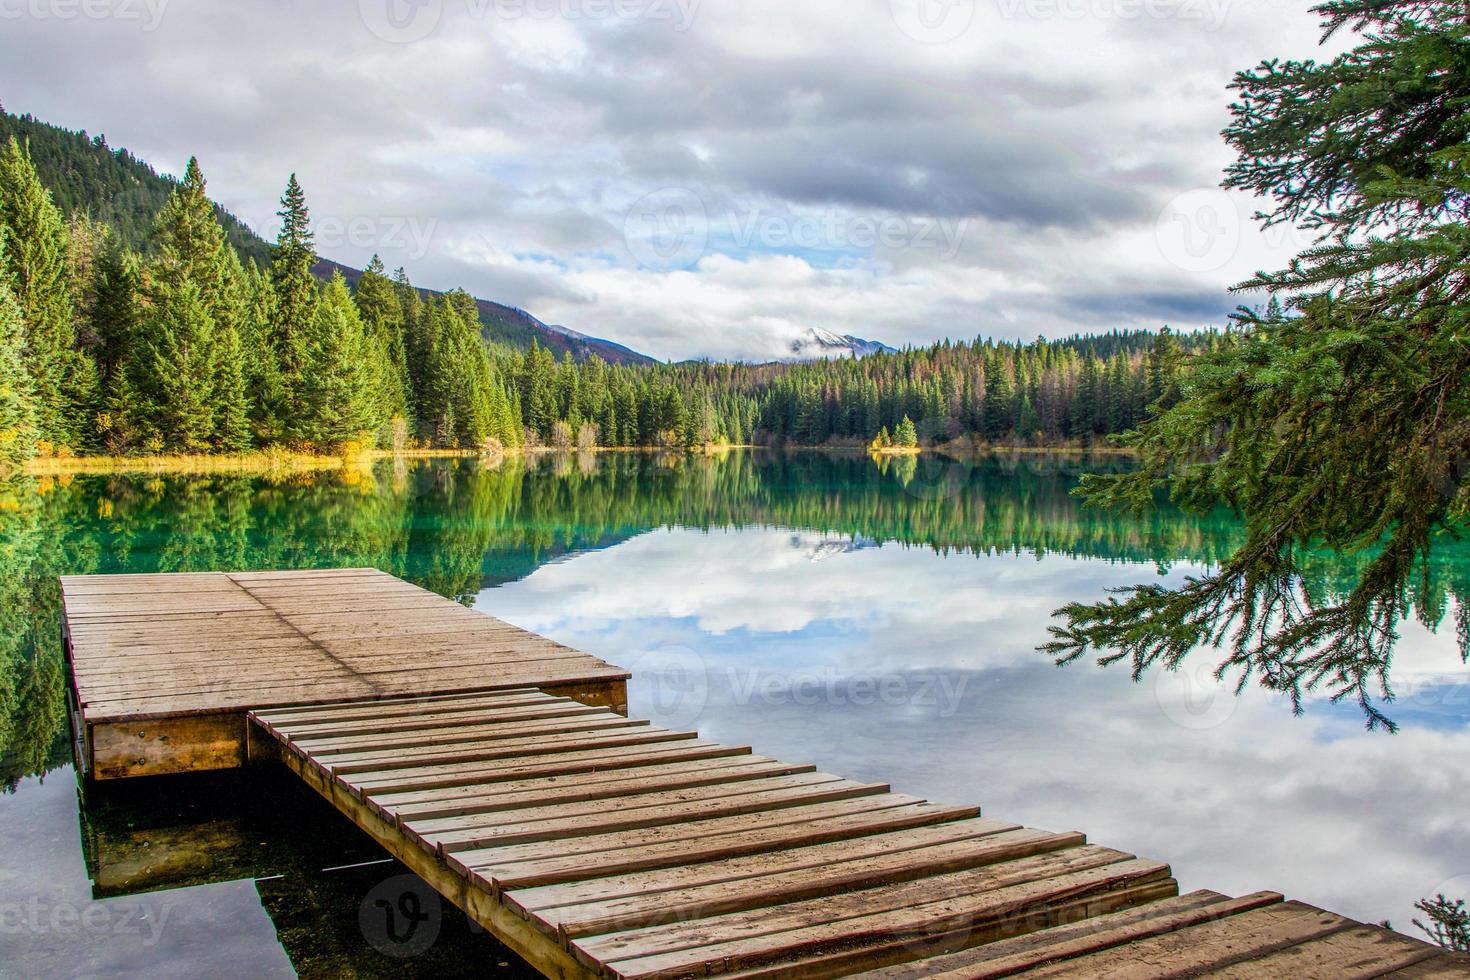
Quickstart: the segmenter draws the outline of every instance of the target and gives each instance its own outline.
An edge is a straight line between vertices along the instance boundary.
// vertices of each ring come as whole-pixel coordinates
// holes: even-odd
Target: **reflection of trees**
[[[69,533],[80,502],[69,486],[18,478],[0,485],[0,782],[11,791],[21,778],[47,771],[66,761],[70,754],[65,734],[65,671],[59,632],[60,597],[57,576],[71,570],[88,570],[96,563],[96,544]]]
[[[13,482],[0,491],[0,775],[9,782],[55,765],[65,752],[57,577],[67,573],[373,566],[445,595],[468,600],[488,582],[513,580],[566,553],[612,544],[655,527],[672,525],[702,529],[749,525],[834,532],[960,554],[1056,554],[1168,566],[1178,560],[1209,564],[1230,553],[1242,539],[1240,528],[1225,516],[1186,515],[1163,507],[1137,518],[1082,508],[1070,494],[1081,471],[1128,464],[1068,457],[1024,456],[972,462],[905,457],[875,462],[862,455],[736,453],[713,457],[637,455],[504,460],[493,468],[468,460],[385,462],[374,468],[273,478],[254,476],[159,477],[142,475]],[[1448,611],[1447,597],[1470,594],[1465,550],[1456,548],[1435,556],[1409,598],[1425,621],[1436,625]],[[1319,599],[1354,580],[1361,560],[1310,555],[1307,591]]]

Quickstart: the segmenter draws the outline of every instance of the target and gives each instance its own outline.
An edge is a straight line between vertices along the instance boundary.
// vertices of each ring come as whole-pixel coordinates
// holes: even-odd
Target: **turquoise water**
[[[304,789],[262,776],[169,780],[80,797],[68,756],[54,579],[58,574],[373,565],[634,670],[634,713],[935,800],[981,803],[988,814],[1055,830],[1085,830],[1094,841],[1170,861],[1183,885],[1237,893],[1266,888],[1411,933],[1412,901],[1439,891],[1469,894],[1470,677],[1453,640],[1454,595],[1470,577],[1470,554],[1446,550],[1417,599],[1438,632],[1410,618],[1393,667],[1400,735],[1365,732],[1358,709],[1309,698],[1304,718],[1254,688],[1237,698],[1210,677],[1215,661],[1200,655],[1185,671],[1131,681],[1126,670],[1055,666],[1035,650],[1057,605],[1144,580],[1177,581],[1226,555],[1241,535],[1231,520],[1162,511],[1139,521],[1082,510],[1068,494],[1080,472],[1121,462],[1032,456],[971,465],[829,454],[738,454],[716,459],[627,455],[552,458],[491,468],[455,459],[286,479],[94,477],[12,484],[0,498],[0,816],[0,974],[22,976],[79,975],[450,975],[464,963],[512,977],[526,969],[411,880]],[[1324,560],[1315,585],[1330,590],[1353,570]]]

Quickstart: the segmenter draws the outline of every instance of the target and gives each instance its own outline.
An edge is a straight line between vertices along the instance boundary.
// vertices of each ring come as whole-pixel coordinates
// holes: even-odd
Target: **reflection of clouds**
[[[0,862],[0,977],[109,976],[187,978],[216,975],[225,963],[233,975],[267,978],[296,976],[251,879],[105,899],[93,900],[81,849],[77,845],[77,789],[70,768],[53,772],[47,780],[27,779],[16,797],[0,796],[0,837],[6,844]]]
[[[1252,687],[1237,702],[1226,684],[1212,700],[1207,670],[1180,680],[1131,682],[1126,669],[1055,668],[1037,651],[1053,609],[1067,600],[1158,577],[1153,567],[1025,555],[938,557],[929,550],[895,545],[843,552],[844,538],[814,533],[751,529],[738,531],[660,531],[552,567],[481,597],[483,609],[618,662],[663,644],[688,648],[716,672],[697,726],[708,737],[753,744],[759,750],[945,801],[980,801],[993,815],[1059,830],[1082,829],[1096,841],[1172,861],[1185,889],[1206,886],[1239,893],[1270,887],[1372,922],[1387,917],[1407,928],[1413,901],[1470,865],[1470,771],[1460,763],[1470,745],[1470,706],[1441,693],[1427,711],[1391,712],[1405,727],[1399,736],[1366,733],[1357,710],[1310,701],[1306,718],[1294,718],[1286,704]],[[810,703],[740,696],[724,678],[941,673],[965,692],[954,713],[905,703],[855,704],[841,697]],[[1450,681],[1462,697],[1469,681],[1450,635],[1433,635],[1414,622],[1405,623],[1394,679],[1400,685]],[[1179,566],[1164,581],[1198,570]]]
[[[561,625],[584,629],[631,619],[692,619],[701,632],[719,635],[737,631],[756,634],[792,633],[803,630],[864,628],[873,641],[863,652],[870,666],[876,653],[896,666],[912,665],[916,648],[896,632],[998,627],[983,653],[988,665],[1000,658],[1033,661],[1032,630],[1022,628],[1048,617],[1061,582],[1071,589],[1097,588],[1120,580],[1118,566],[1035,559],[1029,556],[963,557],[938,562],[929,550],[890,545],[879,548],[848,548],[848,537],[806,532],[765,531],[661,532],[645,535],[610,550],[583,556],[548,575],[546,568],[512,590],[494,595],[494,613],[547,627]],[[948,642],[922,647],[926,664],[949,662],[959,649]],[[987,569],[982,581],[965,573],[967,561],[972,569]],[[967,650],[960,663],[971,663],[973,651]]]

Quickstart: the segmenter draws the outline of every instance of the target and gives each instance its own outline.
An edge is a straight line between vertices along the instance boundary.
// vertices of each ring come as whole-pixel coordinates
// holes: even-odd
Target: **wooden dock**
[[[374,569],[325,571],[118,575],[63,577],[64,641],[72,672],[78,765],[90,778],[103,779],[238,767],[248,761],[249,741],[245,715],[247,710],[348,700],[533,686],[626,713],[626,670],[484,615]]]
[[[1209,891],[1180,896],[1168,865],[1089,843],[1081,833],[1051,833],[980,815],[979,807],[942,805],[625,717],[621,671],[372,571],[79,578],[64,581],[80,735],[98,779],[273,761],[282,763],[432,886],[547,976],[637,978],[732,977],[1163,977],[1466,977],[1470,959],[1265,892],[1235,900]],[[193,719],[229,719],[217,746],[193,736]],[[109,747],[130,738],[141,746],[132,755]]]

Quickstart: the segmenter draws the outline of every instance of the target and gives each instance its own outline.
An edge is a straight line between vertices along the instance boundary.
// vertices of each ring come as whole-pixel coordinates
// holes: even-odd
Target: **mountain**
[[[176,186],[174,178],[161,174],[125,149],[113,149],[103,135],[91,136],[85,131],[70,131],[44,123],[29,115],[11,115],[0,106],[0,142],[7,142],[12,136],[28,144],[32,161],[59,209],[68,216],[80,211],[106,224],[129,246],[140,251],[148,245],[156,216]],[[216,214],[229,242],[245,257],[261,263],[269,262],[270,246],[236,217],[216,204]]]
[[[0,106],[0,142],[13,137],[29,142],[31,157],[42,180],[65,215],[83,212],[111,227],[127,245],[138,250],[147,248],[156,215],[178,183],[172,177],[160,173],[125,149],[113,149],[103,136],[62,129],[26,115],[11,115]],[[624,346],[561,327],[548,326],[526,312],[510,306],[477,298],[484,338],[524,350],[536,341],[559,357],[569,351],[578,362],[596,354],[612,364],[652,364],[654,359]],[[233,214],[216,204],[216,214],[229,240],[243,256],[265,266],[270,260],[271,246]],[[324,279],[338,271],[354,285],[362,271],[328,259],[320,259],[314,271]]]
[[[633,365],[658,363],[654,358],[608,340],[588,336],[565,327],[547,325],[524,310],[478,297],[474,299],[479,312],[482,334],[486,340],[521,349],[529,349],[534,341],[558,357],[569,352],[579,363],[595,355],[608,363]],[[337,271],[353,286],[362,274],[361,270],[322,258],[313,270],[324,280]],[[441,295],[437,290],[420,289],[424,295]]]
[[[839,357],[864,357],[880,353],[898,353],[897,349],[880,342],[868,340],[848,335],[840,335],[818,328],[810,328],[789,343],[790,356],[786,360],[809,360]]]

